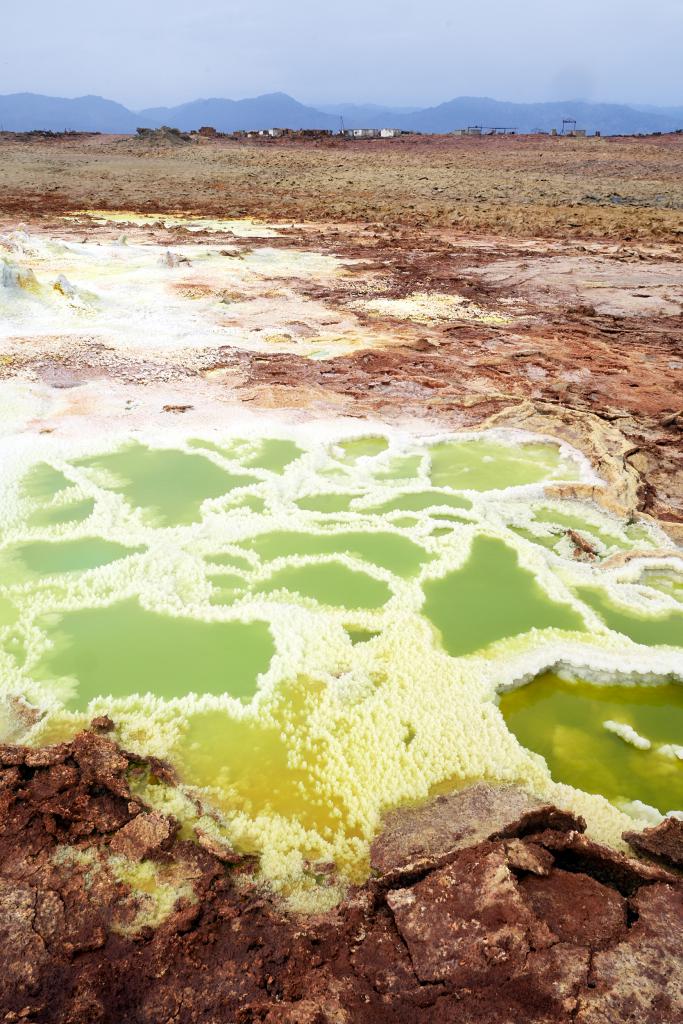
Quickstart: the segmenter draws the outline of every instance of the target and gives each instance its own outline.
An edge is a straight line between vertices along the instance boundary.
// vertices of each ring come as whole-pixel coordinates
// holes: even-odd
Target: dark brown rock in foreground
[[[669,817],[656,826],[645,830],[641,833],[633,832],[625,832],[622,837],[639,853],[658,858],[667,863],[683,869],[683,821],[675,818]]]
[[[22,747],[0,748],[0,1022],[34,1021],[49,1024],[360,1024],[553,1024],[559,1022],[582,1024],[679,1024],[683,1019],[683,888],[679,875],[611,851],[586,838],[582,821],[537,801],[516,788],[479,785],[411,811],[392,814],[373,848],[373,877],[328,914],[293,917],[250,879],[251,861],[178,839],[176,823],[131,799],[128,784],[131,758],[102,736],[85,733],[70,744],[35,752]],[[143,923],[134,895],[105,868],[109,850],[147,861],[183,885],[184,897],[155,929]]]

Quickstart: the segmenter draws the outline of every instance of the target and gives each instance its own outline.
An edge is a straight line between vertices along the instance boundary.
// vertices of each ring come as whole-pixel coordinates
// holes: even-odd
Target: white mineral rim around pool
[[[607,627],[603,607],[579,598],[595,587],[612,609],[651,624],[674,622],[682,607],[676,596],[643,582],[645,572],[681,573],[680,553],[652,521],[624,522],[590,502],[560,500],[552,489],[563,482],[599,483],[584,456],[559,442],[511,431],[431,436],[423,430],[335,420],[303,425],[243,414],[240,425],[189,430],[183,421],[130,434],[117,423],[99,440],[83,430],[43,435],[20,429],[19,401],[0,435],[0,660],[6,738],[38,744],[70,736],[97,714],[110,714],[123,747],[171,760],[181,775],[183,786],[142,785],[144,798],[180,817],[189,836],[196,827],[261,856],[262,875],[302,904],[316,877],[306,865],[334,860],[348,878],[363,878],[370,843],[387,808],[425,798],[433,789],[477,779],[513,781],[586,817],[591,835],[617,845],[623,829],[648,822],[654,812],[633,802],[630,817],[607,801],[553,781],[544,759],[524,748],[506,726],[495,697],[551,668],[600,682],[652,683],[680,680],[682,635],[645,645]],[[594,561],[576,561],[567,524],[594,546]],[[603,564],[612,554],[635,550],[659,555]],[[35,722],[26,724],[26,706],[38,710]]]

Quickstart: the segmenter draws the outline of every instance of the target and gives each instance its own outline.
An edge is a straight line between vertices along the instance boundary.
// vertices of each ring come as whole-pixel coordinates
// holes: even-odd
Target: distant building
[[[400,129],[392,128],[381,128],[380,131],[380,138],[392,138],[399,137],[404,134],[409,134],[404,132]]]
[[[352,129],[345,129],[343,132],[344,137],[356,139],[360,139],[369,138],[369,139],[378,138],[381,136],[381,129],[373,128],[356,128]]]
[[[217,137],[218,133],[215,127],[209,126],[203,126],[198,130],[198,134],[202,137],[213,138]]]
[[[450,134],[455,135],[466,135],[471,136],[494,135],[512,135],[516,134],[516,129],[507,127],[492,127],[477,125],[461,129],[457,129]]]
[[[246,133],[233,133],[233,135],[245,135],[249,138],[259,137],[262,138],[296,138],[313,139],[331,137],[333,133],[330,129],[307,128],[296,129],[286,128],[269,128],[267,129],[254,130]]]

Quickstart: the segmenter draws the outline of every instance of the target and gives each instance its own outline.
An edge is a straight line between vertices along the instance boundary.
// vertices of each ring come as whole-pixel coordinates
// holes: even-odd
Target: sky
[[[306,103],[369,102],[391,105],[427,106],[462,95],[521,101],[571,99],[683,106],[683,0],[465,0],[113,0],[32,0],[26,3],[0,0],[0,86],[0,94],[27,91],[63,96],[100,94],[135,109],[213,96],[240,98],[281,90]]]

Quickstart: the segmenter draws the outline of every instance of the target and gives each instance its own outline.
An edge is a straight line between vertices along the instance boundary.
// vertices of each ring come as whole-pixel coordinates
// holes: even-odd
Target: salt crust
[[[641,750],[650,750],[652,746],[651,741],[637,732],[633,727],[626,723],[609,720],[603,721],[603,727],[608,731],[619,737],[627,743]]]
[[[84,241],[51,237],[21,228],[0,236],[0,333],[6,353],[30,340],[52,343],[58,338],[91,343],[93,339],[120,352],[138,351],[169,357],[227,346],[253,351],[293,351],[300,355],[322,358],[391,342],[382,335],[363,329],[353,314],[343,315],[305,297],[296,284],[302,280],[334,283],[345,276],[349,262],[322,253],[270,247],[267,242],[278,231],[249,222],[136,216],[127,214],[92,215],[96,223],[129,224],[136,229],[134,237],[121,236],[115,241]],[[202,231],[216,237],[206,241],[169,245],[144,236],[140,229],[147,224],[150,228],[182,226],[189,233]],[[230,238],[255,238],[254,247],[246,250],[230,245]],[[286,325],[303,320],[308,329],[303,335]],[[280,332],[272,330],[279,321],[283,326]]]

